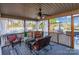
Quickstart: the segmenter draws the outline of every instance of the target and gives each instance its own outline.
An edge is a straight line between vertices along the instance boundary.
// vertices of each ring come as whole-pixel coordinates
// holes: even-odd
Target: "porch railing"
[[[8,34],[6,35],[2,35],[0,36],[1,40],[1,47],[6,46],[10,44],[9,40],[7,38]],[[24,37],[24,33],[15,33],[16,35],[21,34],[22,34],[23,38]],[[10,35],[10,34],[9,33],[9,35]],[[22,40],[23,40],[23,39],[22,38]]]
[[[51,41],[55,42],[56,43],[61,44],[66,46],[71,47],[71,35],[64,34],[60,33],[55,33],[51,32],[50,35],[52,36]]]

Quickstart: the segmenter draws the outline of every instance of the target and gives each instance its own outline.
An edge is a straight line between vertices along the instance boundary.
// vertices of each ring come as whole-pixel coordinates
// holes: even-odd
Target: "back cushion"
[[[37,31],[33,34],[35,34],[35,38],[39,38],[42,37],[42,32],[38,31]]]
[[[16,40],[16,35],[8,35],[7,37],[7,41],[8,40],[12,42]]]

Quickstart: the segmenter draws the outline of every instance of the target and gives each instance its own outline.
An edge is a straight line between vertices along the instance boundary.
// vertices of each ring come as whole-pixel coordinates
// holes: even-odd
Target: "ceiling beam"
[[[1,6],[0,8],[0,18],[1,16]]]
[[[78,9],[79,11],[79,8],[77,8],[73,9],[75,8],[72,9],[68,11],[63,12],[55,14],[54,14],[51,16],[47,16],[46,19],[48,19],[58,17],[66,16],[76,14],[78,14],[79,13]]]

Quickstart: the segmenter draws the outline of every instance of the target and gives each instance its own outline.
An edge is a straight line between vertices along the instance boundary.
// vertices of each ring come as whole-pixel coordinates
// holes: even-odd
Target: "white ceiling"
[[[29,4],[27,3],[23,4],[17,3],[11,3],[13,4],[9,3],[10,4],[6,3],[8,4],[3,3],[1,4],[0,5],[0,9],[1,13],[11,15],[24,16],[25,17],[36,18],[37,16],[38,11],[39,12],[40,5],[42,9],[42,13],[46,14],[53,15],[61,13],[68,11],[70,11],[74,9],[78,9],[79,8],[79,4],[75,3],[74,4],[70,3],[71,4],[67,3],[48,3],[50,4],[44,3],[40,4],[38,3],[34,4],[36,3]]]

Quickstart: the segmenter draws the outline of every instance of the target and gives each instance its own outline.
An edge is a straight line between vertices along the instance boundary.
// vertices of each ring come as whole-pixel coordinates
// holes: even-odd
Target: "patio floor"
[[[39,51],[39,55],[78,55],[79,54],[79,50],[69,48],[55,43],[50,42],[52,43],[50,43],[52,48],[51,50],[50,47],[51,46],[46,46],[46,47]],[[33,55],[33,53],[31,53],[27,45],[23,42],[22,41],[21,46],[18,44],[15,45],[13,50],[10,45],[2,48],[2,54],[5,55]],[[49,51],[44,50],[47,49]]]

